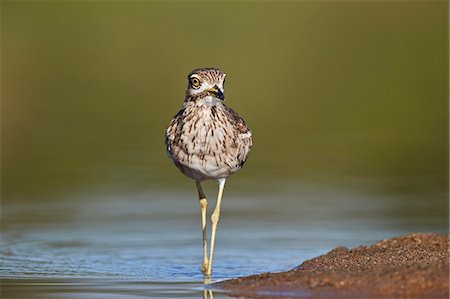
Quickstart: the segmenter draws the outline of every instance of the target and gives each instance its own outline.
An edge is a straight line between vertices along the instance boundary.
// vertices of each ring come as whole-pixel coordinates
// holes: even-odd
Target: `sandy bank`
[[[333,297],[398,297],[449,298],[449,237],[433,234],[412,234],[390,239],[382,240],[371,246],[362,246],[350,249],[343,247],[336,248],[324,255],[306,261],[294,269],[286,272],[276,273],[265,273],[216,283],[212,287],[226,290],[237,296],[257,298],[277,297],[281,296],[288,297],[328,298]]]

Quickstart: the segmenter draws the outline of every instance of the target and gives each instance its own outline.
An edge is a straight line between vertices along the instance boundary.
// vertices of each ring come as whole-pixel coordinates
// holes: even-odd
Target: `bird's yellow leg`
[[[212,270],[212,266],[214,247],[215,238],[217,226],[220,216],[220,211],[221,201],[225,184],[226,180],[227,179],[220,179],[219,182],[219,188],[217,200],[216,207],[212,215],[211,216],[212,227],[211,238],[210,250],[209,261],[208,270],[206,275],[211,277]]]
[[[207,200],[202,188],[200,182],[196,181],[197,190],[198,190],[199,199],[201,210],[202,224],[203,246],[203,259],[201,267],[201,272],[206,275],[208,268],[209,260],[208,262],[207,250],[207,246],[206,225],[206,220],[207,204]]]

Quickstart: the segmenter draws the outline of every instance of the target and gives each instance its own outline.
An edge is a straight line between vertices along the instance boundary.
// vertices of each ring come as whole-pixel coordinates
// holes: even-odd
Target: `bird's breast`
[[[185,175],[196,179],[219,178],[226,177],[241,167],[248,151],[248,145],[243,143],[235,124],[229,117],[221,104],[214,104],[208,105],[203,103],[186,107],[179,122],[176,122],[172,130],[177,138],[170,140],[171,155],[176,164]]]

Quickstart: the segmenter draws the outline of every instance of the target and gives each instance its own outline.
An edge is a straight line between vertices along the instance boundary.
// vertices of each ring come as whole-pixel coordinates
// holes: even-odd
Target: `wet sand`
[[[290,271],[277,273],[266,273],[224,281],[214,284],[214,288],[224,290],[237,297],[267,298],[284,297],[332,298],[337,297],[391,297],[449,298],[449,237],[432,234],[411,234],[381,241],[371,246],[362,246],[350,249],[343,247],[336,248],[324,255],[306,261]]]

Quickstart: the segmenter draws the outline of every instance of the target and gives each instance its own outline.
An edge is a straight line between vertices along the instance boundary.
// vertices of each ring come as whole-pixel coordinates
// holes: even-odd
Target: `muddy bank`
[[[226,290],[235,296],[258,298],[277,297],[281,296],[290,297],[326,298],[335,297],[411,297],[434,298],[448,298],[449,294],[449,237],[432,234],[412,234],[405,236],[383,240],[371,246],[362,246],[350,249],[343,247],[336,248],[324,255],[306,261],[294,269],[286,272],[276,273],[267,273],[234,279],[214,284],[214,288]]]

